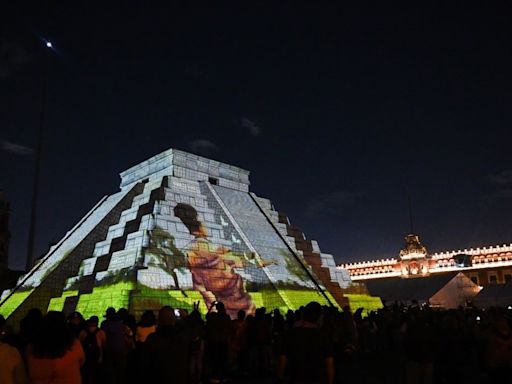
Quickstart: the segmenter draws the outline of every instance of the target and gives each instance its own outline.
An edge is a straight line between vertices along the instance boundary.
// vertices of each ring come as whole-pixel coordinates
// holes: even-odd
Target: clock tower
[[[422,245],[418,235],[410,234],[405,237],[405,246],[399,253],[398,261],[401,265],[401,272],[403,277],[423,276],[429,274],[429,262],[431,258],[427,251],[426,247]]]

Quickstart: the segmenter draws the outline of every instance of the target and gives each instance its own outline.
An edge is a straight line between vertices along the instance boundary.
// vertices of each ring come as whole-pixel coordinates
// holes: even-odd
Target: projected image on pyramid
[[[239,310],[244,310],[248,313],[254,313],[255,306],[250,296],[245,290],[242,278],[234,269],[249,269],[249,263],[254,262],[254,257],[250,262],[245,253],[237,254],[224,246],[217,246],[209,241],[207,230],[198,219],[196,210],[192,206],[180,203],[174,209],[175,215],[180,218],[194,238],[193,242],[186,247],[188,263],[192,276],[193,289],[199,291],[208,307],[216,301],[222,301],[229,313],[234,315]]]
[[[315,241],[307,240],[303,234],[290,224],[287,217],[275,211],[271,202],[249,191],[249,171],[177,150],[168,150],[121,173],[121,192],[105,197],[56,245],[26,275],[22,276],[14,289],[3,292],[0,302],[0,313],[17,319],[33,307],[48,310],[79,311],[85,316],[102,315],[107,307],[124,307],[137,315],[148,309],[158,309],[164,305],[190,310],[198,300],[201,312],[205,314],[215,301],[222,301],[231,317],[241,309],[250,314],[258,307],[286,310],[297,308],[312,300],[328,305],[340,306],[347,303],[341,289],[349,283],[348,275],[337,269],[331,255],[321,253]]]

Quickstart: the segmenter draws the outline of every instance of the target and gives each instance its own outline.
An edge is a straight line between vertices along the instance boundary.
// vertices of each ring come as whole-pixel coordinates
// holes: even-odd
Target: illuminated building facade
[[[104,197],[25,275],[21,277],[14,289],[3,292],[0,301],[0,313],[15,320],[23,316],[29,308],[36,307],[45,310],[79,311],[85,316],[102,315],[107,307],[125,307],[137,316],[146,310],[155,310],[164,305],[191,310],[195,301],[199,301],[203,314],[216,300],[224,302],[229,314],[233,316],[240,308],[251,314],[256,307],[295,309],[313,300],[326,304],[341,306],[349,303],[342,290],[351,283],[348,273],[336,266],[332,255],[322,253],[314,240],[307,240],[301,231],[291,225],[287,217],[275,210],[270,200],[260,197],[249,191],[249,172],[237,167],[181,151],[170,149],[122,172],[120,191]]]
[[[352,281],[363,282],[376,279],[397,278],[426,277],[445,273],[462,272],[474,283],[480,286],[485,286],[491,284],[512,284],[512,244],[506,245],[467,249],[429,254],[426,248],[421,244],[418,236],[411,234],[405,237],[405,246],[400,252],[398,258],[392,258],[341,264],[338,268],[349,271]]]

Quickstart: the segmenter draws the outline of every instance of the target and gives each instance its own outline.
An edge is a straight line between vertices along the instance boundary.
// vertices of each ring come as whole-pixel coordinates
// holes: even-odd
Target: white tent
[[[450,281],[434,294],[429,300],[430,305],[435,307],[450,308],[456,308],[459,306],[465,306],[467,302],[471,300],[479,293],[481,288],[465,275],[461,272],[457,273]]]
[[[388,278],[371,280],[364,282],[368,290],[372,296],[378,296],[388,305],[394,303],[399,303],[407,305],[428,303],[434,307],[451,308],[456,308],[460,305],[464,306],[479,293],[480,287],[474,283],[465,275],[461,272],[450,272],[450,273],[434,275],[426,277],[402,278]]]

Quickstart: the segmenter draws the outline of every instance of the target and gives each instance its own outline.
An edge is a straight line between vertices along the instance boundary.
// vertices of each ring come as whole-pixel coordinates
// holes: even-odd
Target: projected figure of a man
[[[232,253],[230,249],[220,246],[216,246],[209,241],[207,230],[198,219],[196,210],[190,205],[179,203],[174,209],[175,216],[180,218],[183,223],[195,238],[189,245],[186,252],[189,268],[192,274],[193,287],[201,293],[208,308],[216,301],[223,301],[227,314],[234,317],[241,308],[249,314],[255,312],[255,306],[250,296],[244,289],[242,277],[234,271],[234,268],[244,268],[244,261]]]

